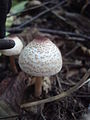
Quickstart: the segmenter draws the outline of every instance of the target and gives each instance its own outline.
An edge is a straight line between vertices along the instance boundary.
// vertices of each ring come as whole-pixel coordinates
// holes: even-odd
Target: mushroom
[[[10,37],[7,39],[12,40],[15,42],[15,46],[13,48],[9,49],[7,49],[1,50],[1,52],[3,55],[10,56],[9,59],[10,57],[10,64],[14,73],[17,73],[18,72],[15,64],[14,55],[19,55],[23,47],[23,44],[20,39],[16,36],[14,37]]]
[[[49,76],[57,74],[61,69],[62,67],[62,58],[61,53],[57,47],[51,40],[46,37],[42,36],[37,36],[34,40],[29,43],[22,51],[19,57],[19,64],[21,69],[26,73],[32,76],[36,76],[35,85],[35,96],[38,97],[41,95],[42,91],[42,83],[43,77],[49,77]]]

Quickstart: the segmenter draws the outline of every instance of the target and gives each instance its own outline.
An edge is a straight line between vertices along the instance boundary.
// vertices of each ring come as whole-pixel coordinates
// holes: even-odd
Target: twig
[[[53,5],[55,6],[50,8],[50,9],[45,10],[42,12],[38,14],[34,17],[32,19],[28,20],[19,26],[17,27],[13,27],[11,31],[14,31],[24,27],[31,23],[31,22],[35,20],[43,15],[44,15],[52,10],[57,8],[66,3],[67,1],[68,0],[63,0],[63,1],[56,5]],[[10,30],[9,29],[9,31],[10,31]]]
[[[4,117],[0,117],[0,119],[4,120],[6,119],[13,118],[11,119],[19,117],[21,115],[17,115],[16,113],[16,115]]]
[[[86,41],[86,40],[90,41],[90,36],[85,35],[78,33],[80,34],[78,34],[74,32],[70,32],[58,30],[46,29],[42,28],[38,28],[39,31],[41,32],[48,33],[56,35],[64,35],[64,36],[68,35],[79,38],[85,38],[83,39],[78,39],[80,40],[76,39],[74,40],[78,41],[82,40],[80,41]]]
[[[56,77],[58,84],[60,92],[62,92],[63,91],[61,83],[61,78],[57,77],[59,76],[57,74]]]
[[[65,18],[57,14],[54,10],[50,10],[50,12],[56,16],[56,17],[65,22],[67,20]],[[46,8],[47,10],[51,9],[47,7],[48,6],[43,5],[45,9]]]
[[[43,120],[47,120],[46,119],[43,113],[44,105],[43,103],[41,107],[41,113],[40,111],[41,115],[42,119],[43,117]]]
[[[81,14],[83,14],[85,10],[90,3],[90,1],[86,0],[86,2],[84,6],[83,6],[81,10]]]
[[[80,88],[85,84],[90,81],[87,80],[87,79],[90,75],[90,69],[89,69],[86,74],[85,74],[81,80],[81,81],[78,82],[75,86],[64,92],[63,92],[60,94],[46,99],[33,102],[26,103],[21,105],[21,108],[29,108],[29,107],[38,105],[43,104],[50,102],[54,102],[53,101],[64,99],[63,98],[68,96]]]
[[[90,40],[90,36],[85,35],[78,33],[80,34],[74,33],[76,32],[71,32],[59,30],[50,29],[42,28],[37,28],[40,32],[45,33],[47,33],[55,35],[63,36],[67,38],[67,40],[71,40],[78,41],[82,42],[87,41],[89,42]],[[11,28],[12,29],[8,29],[7,32],[20,32],[24,30],[24,28],[15,29]],[[67,36],[68,34],[68,38]],[[76,39],[73,39],[74,38]]]
[[[48,4],[55,2],[53,0],[51,1],[45,2],[40,5],[28,8],[28,9],[23,10],[19,12],[14,13],[10,13],[7,17],[16,16],[16,15],[24,13],[29,11],[30,10],[36,9]]]
[[[21,115],[17,114],[14,115],[10,116],[12,115],[5,117],[0,117],[0,119],[4,120],[7,119],[7,120],[11,118],[14,119],[12,118],[17,118],[21,116]],[[23,114],[22,113],[23,116],[27,116],[27,113]]]
[[[79,42],[77,45],[76,43],[76,46],[74,48],[64,55],[64,57],[66,57],[70,55],[77,50],[80,46]]]

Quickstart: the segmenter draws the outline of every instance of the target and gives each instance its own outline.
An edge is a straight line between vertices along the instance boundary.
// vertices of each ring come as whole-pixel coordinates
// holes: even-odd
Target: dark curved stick
[[[0,42],[0,50],[13,48],[15,46],[15,42],[12,40],[1,39]]]

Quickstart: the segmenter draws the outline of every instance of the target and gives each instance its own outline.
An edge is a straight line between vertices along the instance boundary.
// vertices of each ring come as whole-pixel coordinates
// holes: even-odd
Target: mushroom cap
[[[9,49],[1,50],[1,53],[4,55],[9,56],[21,54],[20,53],[23,47],[23,44],[21,40],[16,36],[14,37],[10,37],[9,40],[13,40],[15,42],[15,46],[13,48]]]
[[[30,75],[35,76],[49,76],[53,75],[57,73],[61,70],[62,66],[62,58],[61,53],[55,44],[47,38],[43,37],[44,38],[40,37],[42,38],[37,38],[30,42],[22,51],[19,57],[19,63],[20,67],[22,70]]]

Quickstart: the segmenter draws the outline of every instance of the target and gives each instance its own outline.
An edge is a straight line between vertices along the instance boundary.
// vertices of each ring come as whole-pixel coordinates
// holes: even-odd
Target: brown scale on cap
[[[42,43],[48,41],[47,37],[42,36],[38,35],[35,39],[36,42]]]

